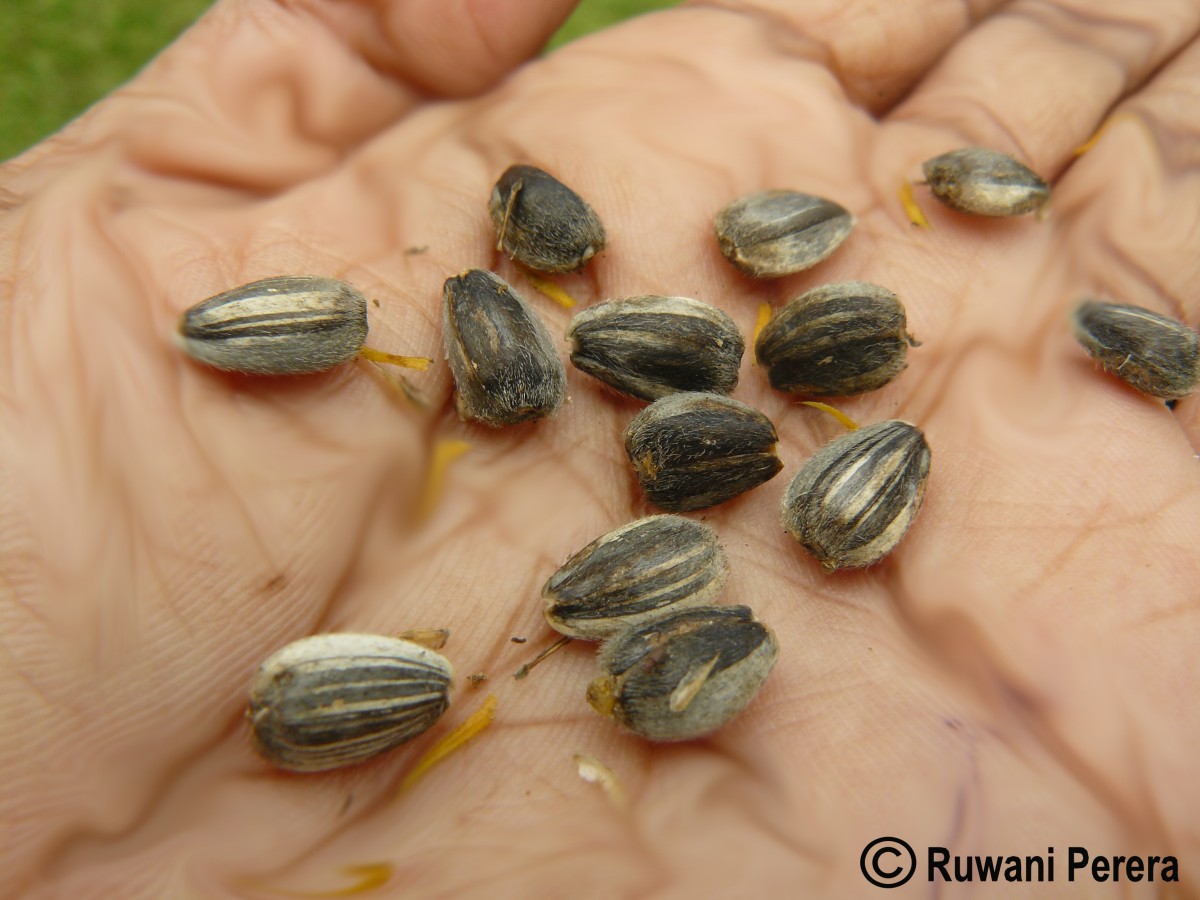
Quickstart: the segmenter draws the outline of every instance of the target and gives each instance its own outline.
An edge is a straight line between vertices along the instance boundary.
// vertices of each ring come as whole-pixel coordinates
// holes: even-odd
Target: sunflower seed
[[[773,425],[761,412],[728,397],[709,393],[680,393],[656,401],[632,419],[625,433],[625,446],[638,479],[649,500],[661,508],[673,512],[695,510],[722,503],[771,479],[783,466],[776,453],[777,436]]]
[[[394,748],[429,729],[447,709],[452,667],[443,656],[416,643],[377,635],[340,633],[318,635],[295,641],[268,657],[260,666],[251,689],[248,715],[258,751],[278,768],[300,772],[322,771],[360,763]]]
[[[476,420],[492,426],[513,424],[552,415],[565,399],[566,373],[549,332],[536,313],[510,285],[490,272],[474,269],[447,280],[444,287],[444,339],[450,367],[457,386],[456,406],[463,420]]]
[[[368,332],[366,298],[352,286],[336,279],[313,276],[279,276],[256,281],[219,294],[187,309],[180,320],[176,340],[190,357],[218,369],[249,374],[280,375],[312,373],[329,369],[354,357],[363,346]]]
[[[1085,301],[1074,311],[1073,322],[1077,339],[1087,352],[1098,361],[1103,369],[1143,392],[1167,400],[1177,399],[1192,393],[1200,384],[1200,335],[1180,321],[1154,313],[1138,306]]]
[[[1049,200],[1050,189],[1046,182],[1030,169],[1006,154],[985,148],[971,147],[950,152],[926,161],[923,165],[925,178],[934,196],[945,205],[964,213],[993,217],[1021,215],[1037,210]]]
[[[674,392],[693,391],[728,393],[736,386],[745,343],[729,315],[705,303],[688,298],[645,295],[600,303],[574,316],[566,335],[572,346],[571,360],[575,367],[621,392],[640,399],[653,400]]]
[[[756,359],[766,370],[772,387],[781,391],[812,396],[844,396],[867,392],[884,386],[905,368],[907,348],[917,343],[906,332],[906,312],[894,292],[866,282],[848,282],[822,286],[797,297],[777,312],[759,334],[756,344]]]
[[[504,172],[493,189],[489,203],[489,212],[498,236],[497,248],[516,261],[534,270],[549,273],[571,272],[583,267],[606,243],[605,230],[597,214],[579,195],[541,169],[526,165],[514,165]]]
[[[546,618],[553,629],[570,637],[599,640],[661,614],[666,610],[701,605],[716,597],[728,576],[728,564],[712,527],[671,514],[646,517],[603,535],[575,554],[548,580],[543,591]]]
[[[891,551],[902,538],[919,511],[926,488],[931,452],[921,430],[900,420],[888,420],[864,427],[832,441],[806,462],[790,484],[781,504],[782,526],[828,570],[870,566]]]
[[[716,215],[715,230],[722,253],[739,269],[757,278],[771,278],[806,270],[828,257],[849,234],[855,223],[853,215],[836,203],[813,195],[784,190],[768,190],[744,196],[725,207]]]
[[[605,644],[600,655],[604,674],[590,684],[586,697],[593,708],[641,736],[654,741],[681,741],[705,736],[727,724],[749,704],[764,683],[778,655],[778,645],[770,629],[754,620],[751,611],[744,606],[695,608],[668,613],[641,626],[624,631]]]

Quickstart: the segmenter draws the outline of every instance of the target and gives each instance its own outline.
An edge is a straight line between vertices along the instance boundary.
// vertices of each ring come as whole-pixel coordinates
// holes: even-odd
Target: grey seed
[[[858,429],[831,442],[805,463],[790,484],[781,505],[782,526],[828,570],[869,566],[886,556],[902,538],[919,512],[926,488],[931,454],[923,433],[911,424],[896,420],[888,420]]]
[[[457,389],[456,404],[460,417],[497,427],[537,419],[553,414],[564,402],[566,386],[565,368],[555,349],[551,335],[534,310],[509,284],[490,272],[473,269],[447,280],[444,287],[443,322],[446,352]]]
[[[624,394],[650,401],[680,391],[731,392],[737,383],[744,342],[734,322],[725,313],[705,303],[688,298],[645,295],[599,303],[576,315],[565,334],[572,347],[570,358],[575,367]]]
[[[756,359],[766,370],[772,387],[784,392],[814,396],[849,396],[883,387],[905,368],[908,345],[916,343],[906,332],[906,311],[896,295],[883,287],[865,282],[848,282],[821,286],[794,299],[776,313],[760,333],[756,343]]]
[[[679,512],[701,509],[722,503],[771,479],[783,466],[776,453],[777,434],[771,422],[758,410],[725,396],[709,393],[680,393],[655,401],[632,420],[625,431],[625,446],[641,487],[650,501],[664,510]]]
[[[785,190],[768,190],[744,196],[725,207],[716,216],[715,229],[722,253],[739,269],[757,278],[777,277],[806,270],[828,257],[850,233],[855,223],[853,215],[836,203],[813,195]]]
[[[680,741],[702,737],[726,725],[750,703],[768,677],[779,652],[772,630],[754,620],[751,611],[743,606],[704,607],[673,612],[621,633],[605,644],[600,655],[604,674],[589,685],[587,700],[596,710],[643,737],[656,741]]]
[[[599,537],[570,558],[548,581],[544,587],[545,615],[551,627],[566,636],[598,641],[670,610],[705,604],[718,594],[728,576],[728,563],[712,527],[671,514],[643,518]]]
[[[606,243],[605,230],[597,214],[579,195],[541,169],[526,165],[514,165],[504,172],[493,189],[489,203],[489,212],[498,236],[497,248],[519,263],[537,271],[552,273],[570,272],[582,268]]]
[[[1103,369],[1143,392],[1167,400],[1177,399],[1192,393],[1200,383],[1200,336],[1184,323],[1137,306],[1085,301],[1074,311],[1073,320],[1076,337],[1085,350],[1100,363]]]
[[[218,294],[186,310],[181,319],[176,336],[180,348],[194,359],[219,369],[249,374],[282,375],[311,373],[329,369],[354,357],[365,343],[368,328],[366,298],[354,287],[336,279],[313,276],[278,276],[258,281]]]
[[[947,206],[964,213],[993,217],[1021,215],[1037,210],[1049,200],[1050,189],[1046,182],[1030,169],[1006,154],[985,148],[971,147],[950,152],[926,161],[923,165],[925,178],[934,196]]]
[[[339,633],[318,635],[298,640],[276,652],[261,664],[253,683],[247,715],[252,725],[254,741],[261,754],[280,769],[301,772],[323,771],[359,763],[390,750],[424,732],[436,722],[448,706],[452,667],[444,656],[413,642],[376,635]]]

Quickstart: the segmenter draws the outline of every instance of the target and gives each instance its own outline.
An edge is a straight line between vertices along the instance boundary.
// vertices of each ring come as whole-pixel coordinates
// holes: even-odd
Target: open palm
[[[1065,883],[1066,849],[1179,856],[1181,878],[1200,890],[1200,780],[1197,776],[1200,608],[1199,406],[1185,399],[1175,413],[1097,371],[1070,338],[1066,312],[1084,293],[1138,303],[1196,322],[1200,317],[1200,181],[1196,173],[1200,8],[1189,0],[1112,0],[699,3],[625,24],[509,74],[566,15],[570,2],[435,0],[226,0],[138,79],[58,136],[0,170],[0,356],[0,712],[0,871],[15,891],[74,897],[253,896],[346,888],[346,867],[376,864],[391,877],[380,893],[523,896],[872,896],[857,863],[864,844],[884,834],[962,854],[1059,854],[1056,896],[1092,896],[1091,880]],[[542,165],[589,199],[608,227],[608,251],[562,284],[582,301],[644,293],[690,295],[724,308],[748,335],[758,308],[829,280],[875,280],[901,295],[920,346],[897,381],[842,407],[861,422],[901,417],[925,429],[934,458],[925,509],[894,555],[873,569],[828,576],[780,529],[777,508],[788,477],[841,426],[773,391],[747,358],[735,396],[763,410],[779,427],[782,476],[702,517],[717,528],[734,568],[722,602],[747,604],[778,633],[781,657],[762,694],[737,722],[707,741],[652,747],[593,714],[583,700],[596,663],[579,642],[519,683],[508,675],[546,641],[539,588],[561,561],[600,533],[650,511],[633,482],[619,435],[637,407],[570,371],[570,401],[555,418],[498,432],[458,422],[440,344],[441,282],[468,266],[492,267],[528,295],[558,335],[570,315],[529,290],[525,277],[497,253],[485,206],[493,181],[513,161]],[[403,750],[346,772],[307,777],[278,774],[252,752],[241,715],[255,664],[293,638],[326,630],[388,632],[446,626],[459,681],[444,724]],[[366,364],[281,380],[220,375],[183,359],[169,338],[182,308],[234,285],[282,272],[341,276],[371,296],[371,345],[440,360],[413,380],[432,407],[405,405]],[[711,216],[736,195],[772,186],[808,191],[839,201],[859,218],[847,245],[811,273],[765,284],[742,277],[718,255]],[[913,228],[895,196],[923,159],[971,143],[1014,153],[1056,184],[1049,220],[971,220],[921,199],[934,228]],[[483,671],[499,702],[494,728],[400,796],[396,785],[417,756],[483,698],[464,676]],[[468,441],[431,516],[418,514],[435,445]],[[631,802],[623,811],[576,775],[575,752],[602,759],[621,777]],[[1106,119],[1112,122],[1086,156],[1072,154]],[[930,892],[923,869],[900,894]]]

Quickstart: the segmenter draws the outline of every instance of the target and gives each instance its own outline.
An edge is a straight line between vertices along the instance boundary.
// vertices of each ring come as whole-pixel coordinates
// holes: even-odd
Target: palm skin
[[[1200,780],[1196,776],[1200,553],[1195,400],[1170,411],[1097,371],[1070,337],[1066,314],[1080,295],[1110,296],[1198,321],[1194,79],[1200,76],[1200,11],[1194,3],[786,3],[700,4],[627,23],[505,77],[566,15],[568,3],[475,2],[229,4],[221,6],[134,82],[59,136],[0,170],[4,354],[0,424],[0,711],[0,860],[13,892],[39,896],[261,896],[345,888],[348,865],[387,864],[392,875],[377,895],[600,896],[868,896],[858,853],[881,834],[962,854],[1033,854],[1059,847],[1059,880],[1044,896],[1093,896],[1094,883],[1062,884],[1067,844],[1102,853],[1176,854],[1186,889],[1200,885]],[[485,203],[496,176],[514,160],[541,164],[580,191],[606,221],[609,249],[564,285],[582,301],[642,293],[691,295],[723,307],[749,334],[759,306],[831,280],[876,280],[903,297],[920,347],[895,383],[841,406],[861,422],[898,416],[923,426],[934,454],[926,508],[895,554],[871,570],[826,575],[781,530],[776,509],[789,477],[840,425],[770,389],[747,359],[736,394],[776,422],[785,470],[774,482],[702,516],[720,532],[734,571],[721,602],[749,604],[778,634],[782,656],[762,694],[736,723],[706,741],[652,747],[595,715],[582,700],[596,664],[579,642],[519,683],[507,676],[546,639],[539,588],[562,559],[602,532],[650,511],[632,481],[619,433],[638,407],[569,372],[571,400],[555,419],[496,432],[458,422],[440,346],[440,284],[471,265],[512,278],[560,335],[570,315],[536,295],[495,250]],[[307,633],[441,627],[459,676],[451,712],[433,733],[373,764],[315,778],[277,774],[251,751],[242,712],[253,667],[274,649]],[[403,405],[362,365],[281,381],[223,376],[183,360],[169,338],[182,308],[233,285],[280,272],[342,276],[373,296],[371,345],[440,361],[413,382],[433,400],[429,411]],[[739,276],[718,254],[710,219],[735,195],[785,186],[835,198],[859,217],[848,244],[813,272],[765,284]],[[917,189],[933,230],[913,228],[895,197],[927,157],[970,143],[1014,152],[1056,183],[1048,220],[976,221],[942,209]],[[464,676],[484,671],[499,702],[495,726],[398,798],[397,782],[422,752],[482,699]],[[469,441],[432,516],[415,517],[437,440]],[[574,752],[601,758],[623,779],[631,804],[619,811],[575,773]],[[1082,159],[1071,154],[1110,115],[1112,124]],[[1153,896],[1159,885],[1121,883],[1111,895]],[[922,873],[896,895],[929,895]]]

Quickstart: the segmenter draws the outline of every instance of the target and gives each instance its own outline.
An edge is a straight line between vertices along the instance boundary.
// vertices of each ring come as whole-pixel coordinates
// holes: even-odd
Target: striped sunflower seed
[[[489,212],[498,235],[497,248],[512,259],[533,270],[549,273],[571,272],[580,269],[606,245],[606,235],[603,225],[591,206],[576,193],[543,170],[529,165],[514,165],[504,172],[493,189],[489,203]]]
[[[549,331],[529,304],[505,281],[491,273],[475,268],[445,281],[443,306],[444,340],[449,363],[457,388],[456,404],[460,417],[498,427],[541,418],[555,413],[565,399],[566,376]]]
[[[896,295],[883,287],[865,282],[848,282],[821,286],[796,298],[776,313],[760,333],[756,343],[756,359],[766,369],[771,386],[780,391],[811,396],[844,396],[868,392],[884,386],[904,369],[908,347],[917,343],[906,331],[906,311]]]
[[[306,374],[329,369],[354,357],[363,346],[368,332],[366,298],[352,286],[336,279],[313,276],[279,276],[261,280],[218,294],[188,309],[181,318],[176,337],[180,348],[194,359],[221,370],[260,375]]]
[[[1200,336],[1184,323],[1137,306],[1086,301],[1076,308],[1072,319],[1077,340],[1102,368],[1144,393],[1167,400],[1177,399],[1192,393],[1200,384]]]
[[[776,452],[777,435],[774,426],[760,411],[726,396],[709,393],[679,393],[655,401],[632,420],[625,431],[625,447],[644,492],[652,503],[671,512],[697,510],[722,503],[773,478],[783,466]]]
[[[395,748],[430,728],[448,707],[452,667],[442,655],[413,642],[376,635],[339,633],[318,635],[295,641],[268,657],[259,668],[251,689],[248,716],[258,751],[280,769],[299,772],[316,772],[357,764]]]
[[[923,433],[913,425],[897,420],[888,420],[860,428],[829,443],[804,464],[787,489],[781,505],[782,526],[829,571],[869,566],[881,559],[895,547],[912,524],[920,508],[927,484],[931,454]]]
[[[803,271],[826,259],[847,238],[855,223],[854,216],[838,204],[817,196],[786,190],[768,190],[744,196],[725,207],[715,217],[715,230],[721,251],[739,270],[758,278],[771,278]]]
[[[728,577],[728,563],[712,527],[674,515],[660,515],[643,518],[599,537],[571,557],[548,581],[544,587],[545,617],[553,629],[569,637],[600,640],[673,609],[701,605],[716,597]]]
[[[586,697],[593,708],[641,736],[654,741],[680,741],[703,737],[726,725],[748,705],[765,682],[778,655],[778,645],[771,630],[754,619],[750,610],[743,606],[694,608],[668,613],[641,626],[624,631],[604,645],[601,652],[602,675],[590,684]]]
[[[925,179],[933,195],[944,204],[960,212],[991,217],[1014,216],[1038,210],[1050,199],[1049,185],[1029,168],[1007,155],[990,149],[971,147],[950,152],[928,160],[923,165]]]
[[[691,391],[730,393],[736,385],[745,343],[731,318],[719,309],[690,298],[645,295],[599,303],[574,316],[566,335],[572,347],[570,359],[575,367],[618,391],[643,400],[654,400],[671,393]]]

